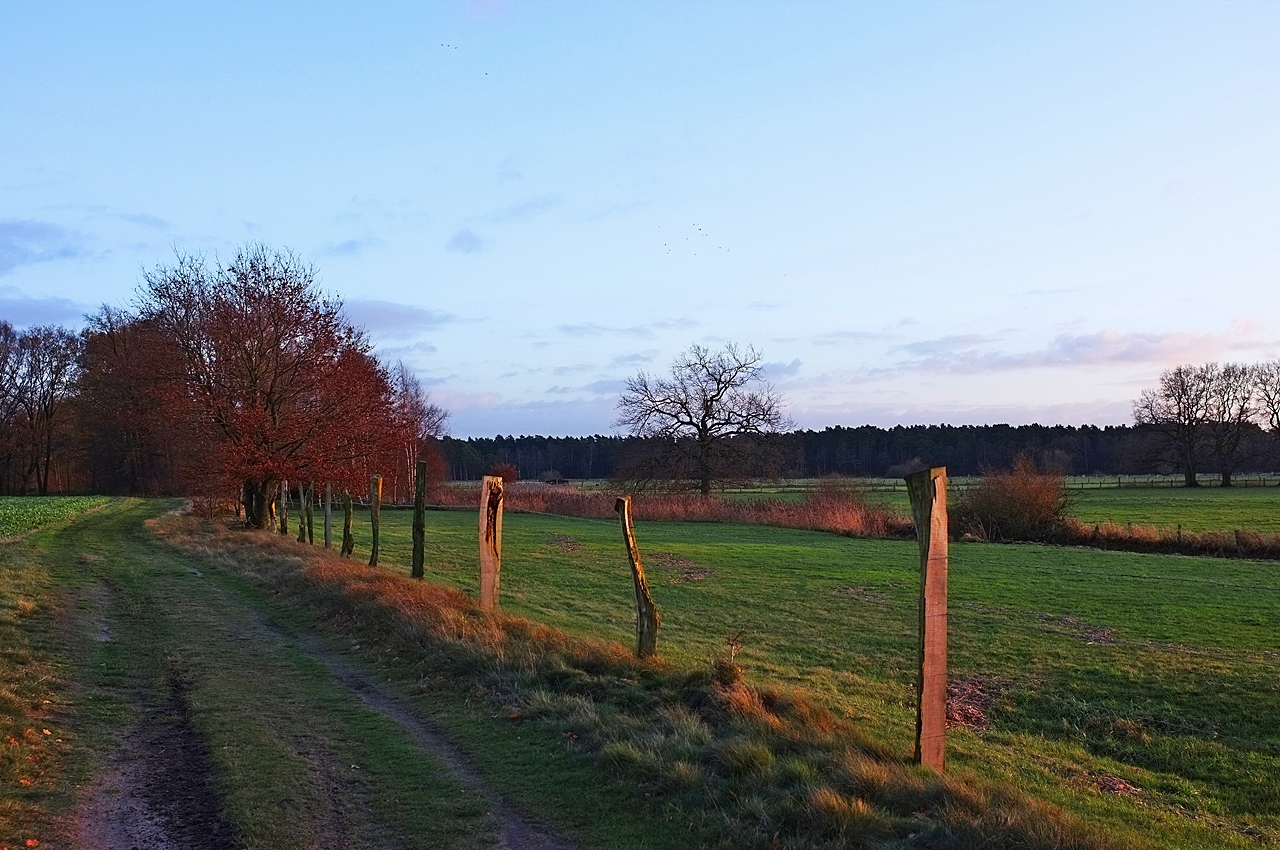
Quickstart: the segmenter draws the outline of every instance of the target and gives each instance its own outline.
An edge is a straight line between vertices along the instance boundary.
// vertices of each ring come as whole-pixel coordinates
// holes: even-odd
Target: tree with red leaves
[[[228,264],[209,266],[202,257],[179,254],[176,264],[145,273],[140,292],[139,319],[153,323],[176,350],[177,380],[161,384],[171,392],[176,387],[183,397],[168,399],[181,409],[195,411],[198,429],[216,448],[211,454],[218,472],[241,489],[248,525],[263,529],[269,524],[272,497],[281,480],[327,480],[360,493],[368,471],[367,462],[396,444],[395,418],[386,415],[392,397],[388,374],[371,353],[365,334],[345,321],[340,301],[319,292],[314,269],[291,253],[274,251],[261,244],[244,247]]]

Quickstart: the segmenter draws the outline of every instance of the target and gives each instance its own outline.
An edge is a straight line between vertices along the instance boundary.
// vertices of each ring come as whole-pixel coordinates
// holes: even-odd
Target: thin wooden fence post
[[[411,577],[419,579],[424,578],[425,547],[425,502],[427,465],[425,461],[420,461],[416,464],[414,514],[412,530],[413,546]]]
[[[501,542],[503,499],[503,479],[497,476],[484,476],[480,490],[479,521],[480,607],[484,610],[494,610],[498,604],[500,571],[501,567]]]
[[[308,486],[307,491],[307,498],[304,510],[307,542],[314,546],[313,521],[313,509],[315,501],[315,483],[311,482]]]
[[[299,504],[298,533],[297,542],[302,543],[306,542],[307,530],[306,516],[308,498],[305,485],[299,481],[298,488]]]
[[[656,643],[660,620],[657,608],[650,594],[634,535],[633,529],[630,497],[620,497],[615,504],[615,511],[620,514],[623,538],[630,564],[636,602],[637,655],[642,658],[654,655],[656,651]]]
[[[332,483],[326,481],[324,523],[324,546],[327,550],[332,548],[332,504],[333,500]]]
[[[946,501],[947,480],[945,466],[914,473],[905,477],[910,498],[921,560],[920,632],[919,673],[917,685],[918,710],[914,761],[941,772],[945,770],[945,740],[947,705],[947,602],[948,524]]]
[[[354,550],[353,521],[353,500],[348,490],[344,489],[342,495],[344,510],[343,538],[340,553],[341,557],[351,557]]]
[[[382,477],[374,474],[371,478],[370,491],[370,512],[372,535],[372,548],[369,566],[377,566],[379,561],[380,545],[380,513],[382,489]]]

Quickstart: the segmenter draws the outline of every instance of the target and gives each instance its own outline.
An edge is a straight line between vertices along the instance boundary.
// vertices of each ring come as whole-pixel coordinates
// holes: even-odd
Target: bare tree
[[[401,359],[390,371],[393,405],[393,413],[400,425],[396,430],[403,438],[402,450],[405,467],[411,483],[419,460],[424,442],[444,436],[449,415],[447,411],[432,402],[429,393],[424,389],[420,380]]]
[[[654,450],[643,470],[632,478],[665,478],[670,481],[692,480],[702,494],[709,494],[714,485],[744,468],[753,438],[791,427],[782,410],[782,397],[763,377],[761,352],[750,346],[743,350],[731,343],[715,352],[695,344],[673,361],[670,377],[651,376],[642,371],[628,380],[618,403],[616,426],[626,429],[631,435],[647,439]]]
[[[1263,427],[1268,430],[1273,447],[1273,451],[1280,450],[1280,359],[1260,363],[1255,366],[1255,383],[1258,406],[1258,418]]]
[[[1217,373],[1216,363],[1203,366],[1182,365],[1162,372],[1158,388],[1145,390],[1133,406],[1134,424],[1146,427],[1155,438],[1154,448],[1160,457],[1182,471],[1186,487],[1198,486],[1197,475],[1208,449],[1206,427],[1209,420],[1213,384]]]
[[[71,396],[78,373],[81,341],[78,336],[61,327],[45,326],[28,329],[17,338],[21,360],[16,386],[28,436],[29,459],[27,476],[34,475],[37,491],[41,495],[48,495],[54,445],[62,415],[63,405]]]
[[[1212,370],[1207,409],[1208,436],[1212,450],[1218,462],[1223,487],[1232,487],[1232,474],[1239,467],[1244,454],[1246,436],[1257,431],[1254,421],[1258,412],[1257,367],[1250,364],[1227,363],[1220,367],[1215,364],[1207,364],[1204,368]]]

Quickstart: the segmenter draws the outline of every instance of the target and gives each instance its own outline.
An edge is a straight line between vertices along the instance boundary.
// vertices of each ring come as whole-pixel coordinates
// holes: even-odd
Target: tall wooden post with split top
[[[420,461],[416,464],[415,481],[415,492],[414,515],[412,529],[413,546],[411,576],[420,579],[424,577],[425,550],[425,501],[427,466],[426,461]]]
[[[377,566],[379,562],[380,546],[380,514],[382,491],[382,477],[374,474],[371,478],[370,489],[370,506],[372,541],[372,547],[369,566]]]
[[[948,522],[946,504],[946,469],[942,467],[914,473],[906,477],[921,558],[920,638],[917,723],[915,761],[940,772],[945,770],[945,740],[947,705],[947,604]]]
[[[343,537],[340,552],[341,557],[351,557],[354,550],[353,521],[353,501],[349,491],[345,489],[341,493],[344,507],[344,516]]]
[[[501,564],[501,541],[503,502],[503,479],[496,476],[485,476],[480,487],[479,522],[480,602],[481,609],[492,610],[497,607],[499,592],[499,579]]]
[[[616,500],[615,509],[620,515],[624,542],[626,546],[631,568],[636,602],[637,626],[637,655],[642,658],[656,654],[656,641],[660,620],[656,606],[650,594],[634,535],[632,521],[630,497],[623,497]]]

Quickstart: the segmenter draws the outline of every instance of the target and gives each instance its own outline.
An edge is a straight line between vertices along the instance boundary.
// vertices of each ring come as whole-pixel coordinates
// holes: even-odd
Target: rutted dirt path
[[[323,649],[313,641],[293,636],[300,648],[315,660],[323,664],[338,681],[358,694],[365,704],[393,720],[408,732],[421,747],[432,752],[449,766],[459,780],[488,803],[492,815],[499,824],[499,848],[506,850],[571,850],[575,846],[557,835],[547,825],[527,817],[504,801],[475,769],[464,753],[439,732],[421,721],[402,707],[397,699],[380,688],[373,679],[360,671],[336,654]]]
[[[74,847],[92,850],[220,850],[239,846],[233,825],[225,819],[226,803],[218,794],[218,773],[205,742],[193,727],[189,694],[198,692],[200,679],[189,680],[181,665],[156,658],[162,666],[130,687],[114,687],[112,699],[131,708],[135,717],[113,733],[115,748],[102,756],[95,777],[78,792],[79,800],[63,826]],[[197,595],[208,606],[189,626],[207,639],[268,648],[263,662],[275,664],[282,647],[292,647],[332,676],[334,687],[347,690],[368,708],[393,721],[426,757],[442,762],[457,784],[487,807],[489,818],[483,832],[470,833],[478,839],[496,825],[496,846],[505,850],[573,850],[574,845],[545,825],[517,810],[489,785],[464,754],[426,718],[378,683],[375,676],[323,645],[318,635],[289,633],[200,570],[182,568],[202,581]],[[390,829],[377,822],[368,802],[368,786],[352,780],[347,763],[338,764],[323,737],[299,735],[295,725],[277,729],[278,740],[308,763],[314,782],[326,798],[319,811],[307,813],[317,834],[310,846],[358,847],[391,850],[403,846]],[[84,652],[130,639],[130,598],[106,579],[81,588],[67,607]],[[76,559],[83,566],[103,567],[101,557],[82,555]]]

